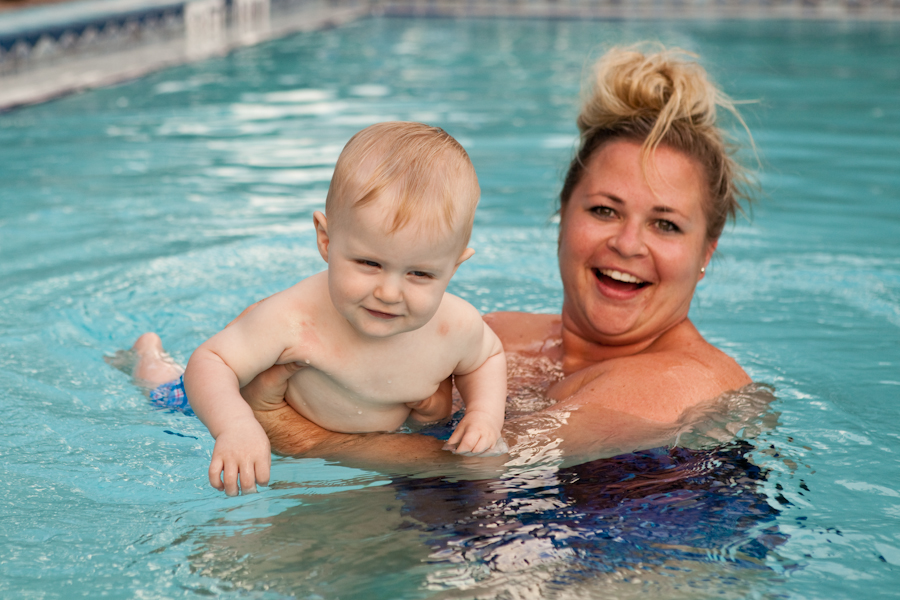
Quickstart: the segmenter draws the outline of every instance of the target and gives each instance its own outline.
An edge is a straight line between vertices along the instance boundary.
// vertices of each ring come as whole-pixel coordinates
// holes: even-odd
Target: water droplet
[[[307,365],[310,364],[310,360],[308,359],[306,359],[305,362]]]
[[[357,414],[361,415],[363,413],[361,412],[363,411],[359,410],[358,409]]]
[[[390,380],[388,380],[387,383],[390,384],[393,382]]]

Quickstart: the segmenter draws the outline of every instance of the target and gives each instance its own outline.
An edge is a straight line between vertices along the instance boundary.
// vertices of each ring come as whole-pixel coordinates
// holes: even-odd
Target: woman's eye
[[[615,211],[611,208],[607,206],[598,206],[591,209],[594,214],[601,217],[611,217],[615,216]]]
[[[679,232],[680,228],[672,222],[667,220],[659,220],[657,223],[657,228],[664,232]]]

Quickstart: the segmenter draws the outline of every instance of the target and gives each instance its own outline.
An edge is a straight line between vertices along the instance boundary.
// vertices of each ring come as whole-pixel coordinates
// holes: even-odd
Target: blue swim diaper
[[[190,406],[186,393],[182,376],[177,379],[163,384],[151,391],[149,398],[152,404],[164,408],[183,413],[188,416],[196,415]]]

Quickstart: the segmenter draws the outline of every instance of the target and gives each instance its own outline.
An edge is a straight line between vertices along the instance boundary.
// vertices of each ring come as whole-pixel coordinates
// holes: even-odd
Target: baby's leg
[[[163,384],[178,379],[184,371],[163,349],[161,340],[157,334],[151,332],[142,334],[129,351],[118,351],[114,356],[105,358],[109,364],[133,376],[135,382],[147,395],[152,390]]]

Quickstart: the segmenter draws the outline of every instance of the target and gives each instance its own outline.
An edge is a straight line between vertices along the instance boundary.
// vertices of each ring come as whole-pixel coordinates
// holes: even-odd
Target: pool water
[[[368,19],[335,29],[291,37],[111,88],[0,115],[0,411],[0,596],[14,598],[171,598],[215,595],[227,598],[599,598],[896,598],[900,589],[900,72],[900,31],[896,24],[777,22],[616,22]],[[759,100],[743,107],[762,159],[762,195],[749,220],[728,228],[692,306],[692,319],[709,340],[736,358],[756,381],[775,387],[774,427],[751,439],[696,452],[659,450],[564,470],[541,467],[482,482],[387,477],[313,459],[275,459],[272,488],[256,495],[229,499],[209,488],[205,473],[214,442],[197,419],[152,407],[126,377],[102,359],[152,329],[179,360],[251,303],[323,268],[314,245],[311,211],[321,208],[334,161],[347,138],[367,124],[389,119],[418,120],[444,127],[469,149],[484,190],[472,242],[478,253],[460,269],[450,288],[483,310],[558,311],[561,295],[555,260],[554,199],[574,143],[578,90],[584,66],[608,44],[654,38],[698,52],[733,97]]]

